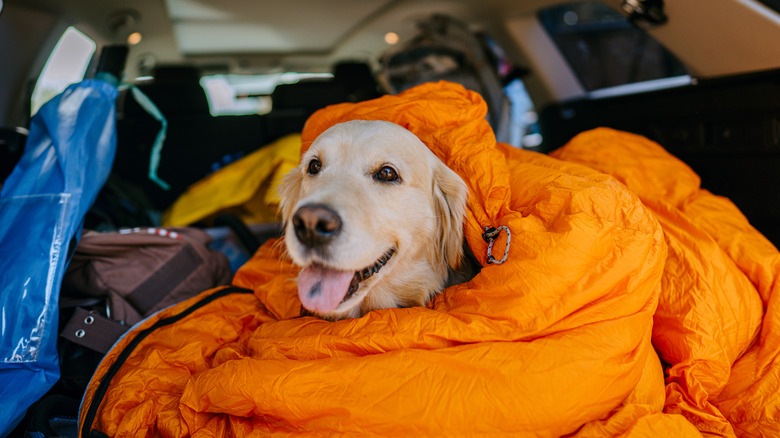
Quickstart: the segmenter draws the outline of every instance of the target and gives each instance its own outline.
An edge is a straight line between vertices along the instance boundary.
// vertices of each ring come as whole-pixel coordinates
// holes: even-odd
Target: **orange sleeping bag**
[[[408,128],[467,183],[470,192],[465,238],[484,268],[471,282],[448,288],[426,307],[374,311],[361,318],[330,322],[300,315],[294,268],[275,242],[266,243],[236,275],[233,287],[208,291],[141,322],[111,350],[94,375],[83,402],[79,419],[81,437],[95,430],[111,436],[330,436],[334,435],[445,436],[624,437],[779,436],[778,298],[780,255],[728,201],[700,190],[697,175],[654,143],[635,135],[602,129],[581,134],[551,157],[498,144],[485,118],[486,105],[477,94],[445,82],[418,86],[401,94],[356,104],[333,105],[312,115],[302,134],[303,151],[328,126],[352,119],[387,120]],[[489,244],[482,238],[485,227],[508,228],[499,233],[491,251],[497,260],[508,250],[504,264],[484,264]]]

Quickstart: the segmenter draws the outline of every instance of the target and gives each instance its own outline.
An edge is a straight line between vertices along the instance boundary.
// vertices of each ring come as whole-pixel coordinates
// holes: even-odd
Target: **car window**
[[[95,42],[85,34],[73,27],[69,27],[65,31],[51,53],[35,85],[31,99],[31,115],[35,114],[43,104],[60,93],[69,85],[83,79],[96,48]]]
[[[539,19],[577,76],[584,88],[589,91],[639,82],[683,76],[687,76],[687,71],[681,62],[643,30],[634,26],[618,11],[601,3],[588,1],[558,5],[539,11]]]
[[[272,104],[270,96],[277,85],[295,83],[302,80],[317,79],[330,79],[334,76],[330,73],[308,73],[287,72],[278,73],[251,75],[227,74],[221,74],[204,76],[200,79],[200,83],[204,90],[208,100],[211,116],[234,115],[265,114],[271,110]]]
[[[757,0],[761,3],[767,6],[777,12],[780,12],[780,0]]]

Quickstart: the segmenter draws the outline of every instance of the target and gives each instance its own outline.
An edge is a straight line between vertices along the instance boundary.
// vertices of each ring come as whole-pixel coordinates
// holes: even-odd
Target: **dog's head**
[[[448,267],[457,268],[462,255],[463,221],[466,207],[467,187],[458,175],[446,166],[411,132],[391,122],[355,120],[335,125],[321,134],[302,157],[301,164],[285,177],[279,188],[285,232],[284,241],[291,259],[302,268],[298,281],[299,296],[304,307],[313,313],[328,319],[354,318],[374,309],[422,305],[443,287]]]

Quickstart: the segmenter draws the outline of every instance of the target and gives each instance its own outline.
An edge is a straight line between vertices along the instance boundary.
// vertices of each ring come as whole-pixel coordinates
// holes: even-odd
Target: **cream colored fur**
[[[411,132],[395,124],[382,121],[350,121],[330,127],[316,139],[302,158],[301,164],[286,176],[279,189],[285,232],[284,242],[291,258],[298,266],[305,267],[314,262],[337,269],[358,271],[373,264],[389,249],[395,249],[395,253],[380,271],[360,284],[358,291],[339,305],[332,313],[318,315],[331,320],[362,316],[371,310],[396,307],[422,306],[444,287],[449,268],[457,269],[462,256],[463,222],[466,207],[467,187],[460,177],[445,165]],[[299,242],[290,222],[295,210],[306,204],[327,205],[341,217],[343,229],[325,251],[312,251]],[[391,166],[397,173],[399,180],[395,182],[378,181],[374,176],[382,166]],[[314,175],[307,172],[312,158],[321,161],[321,170]]]

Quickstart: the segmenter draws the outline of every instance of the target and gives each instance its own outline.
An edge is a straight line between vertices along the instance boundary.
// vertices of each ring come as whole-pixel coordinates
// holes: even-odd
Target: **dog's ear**
[[[437,248],[433,248],[432,260],[439,262],[442,257],[451,268],[456,269],[460,266],[463,253],[463,225],[466,212],[466,205],[468,193],[468,188],[459,175],[439,161],[434,168],[433,183],[433,190],[434,208],[437,218]]]
[[[293,213],[293,210],[299,199],[303,176],[299,165],[284,176],[277,188],[277,192],[280,197],[280,210],[282,214],[283,223],[286,223]]]

